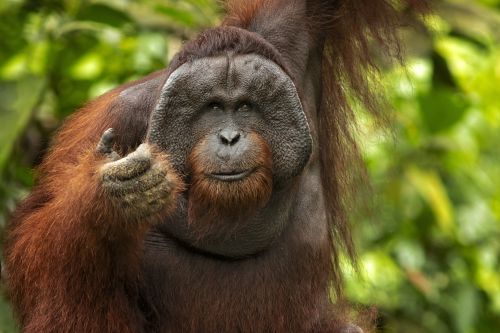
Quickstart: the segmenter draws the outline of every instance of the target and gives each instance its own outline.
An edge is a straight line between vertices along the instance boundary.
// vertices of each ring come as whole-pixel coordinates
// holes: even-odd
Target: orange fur
[[[231,229],[237,226],[239,222],[250,217],[266,205],[270,198],[272,190],[272,156],[269,146],[261,136],[255,133],[249,134],[250,140],[255,148],[246,158],[246,164],[239,167],[244,170],[254,169],[253,173],[243,180],[229,183],[213,179],[206,175],[216,170],[210,161],[203,155],[206,150],[204,141],[196,145],[189,157],[188,164],[192,180],[189,190],[188,213],[190,224],[195,226],[201,236],[214,229],[231,234]]]
[[[7,287],[23,332],[31,333],[68,332],[207,332],[258,332],[339,333],[347,318],[345,306],[333,306],[329,297],[332,289],[343,296],[338,252],[345,248],[353,259],[355,254],[347,220],[349,195],[355,187],[353,170],[360,160],[352,133],[354,118],[347,96],[349,91],[354,92],[369,110],[377,115],[380,104],[366,82],[366,74],[376,70],[369,47],[373,41],[383,50],[399,51],[395,29],[399,23],[398,12],[389,0],[228,0],[229,15],[222,26],[205,32],[184,46],[168,68],[135,82],[124,85],[95,100],[71,117],[56,137],[53,147],[38,170],[37,182],[33,191],[19,207],[9,224],[4,252],[8,278]],[[151,111],[169,74],[186,61],[228,53],[258,54],[277,63],[293,80],[301,97],[315,144],[311,159],[303,172],[280,198],[287,204],[290,219],[282,235],[259,255],[241,260],[227,260],[191,252],[174,239],[149,228],[154,222],[168,221],[171,207],[150,218],[139,220],[116,209],[101,189],[97,171],[105,160],[94,153],[102,132],[111,127],[117,131],[115,150],[124,155],[144,141]],[[213,221],[224,212],[237,216],[250,214],[267,203],[272,180],[271,148],[256,135],[254,141],[260,147],[255,159],[257,171],[240,183],[231,185],[214,183],[203,176],[210,166],[197,149],[189,156],[192,180],[188,193],[191,222],[220,227]],[[126,89],[153,82],[144,94],[128,99],[120,94]],[[414,8],[423,5],[424,0],[407,0]],[[201,218],[208,211],[208,222]]]
[[[18,209],[9,226],[9,236],[5,245],[8,274],[7,287],[24,332],[141,332],[144,325],[143,315],[137,310],[138,286],[138,274],[144,236],[155,217],[148,223],[135,221],[126,222],[129,218],[116,209],[100,187],[99,168],[107,160],[95,153],[95,148],[102,132],[113,124],[113,120],[104,115],[120,90],[116,90],[91,103],[71,119],[59,134],[55,147],[46,158],[39,171],[41,177],[38,186]],[[170,206],[161,216],[165,215],[174,207]]]

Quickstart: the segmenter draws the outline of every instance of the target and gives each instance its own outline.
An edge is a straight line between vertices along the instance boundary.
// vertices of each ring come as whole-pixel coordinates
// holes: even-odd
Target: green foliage
[[[384,80],[396,113],[393,126],[394,136],[390,138],[376,126],[368,123],[365,127],[365,154],[374,183],[376,221],[360,226],[361,276],[352,275],[348,280],[348,295],[364,305],[378,304],[386,332],[497,332],[500,325],[500,213],[499,209],[500,189],[500,102],[498,84],[500,77],[500,36],[495,36],[500,26],[499,10],[489,9],[470,2],[450,2],[437,7],[437,12],[424,23],[430,33],[427,47],[414,51],[410,42],[418,39],[413,36],[407,39],[411,52],[405,69],[396,68],[384,73]],[[469,27],[466,31],[455,24],[457,14],[468,21]]]
[[[377,305],[381,316],[381,327],[388,332],[496,332],[500,326],[500,92],[500,0],[437,1],[435,13],[422,23],[419,33],[405,31],[403,36],[408,46],[407,68],[393,67],[383,72],[383,80],[395,111],[390,134],[363,117],[363,149],[373,183],[375,215],[358,220],[377,220],[356,223],[360,253],[361,274],[347,274],[347,293],[353,301],[365,306]],[[54,131],[66,117],[88,100],[122,83],[142,76],[165,66],[184,40],[194,35],[200,28],[215,25],[220,17],[214,0],[105,0],[7,0],[0,3],[0,149],[0,230],[17,202],[27,194],[33,182],[32,167],[40,161]],[[0,302],[0,333],[15,332],[12,315],[6,302]]]

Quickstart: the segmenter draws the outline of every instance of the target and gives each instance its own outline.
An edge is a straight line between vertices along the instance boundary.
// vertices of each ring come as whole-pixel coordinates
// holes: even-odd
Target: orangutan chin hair
[[[224,181],[214,178],[211,174],[217,172],[221,167],[220,161],[214,161],[206,156],[205,139],[196,145],[188,158],[188,164],[191,176],[191,182],[188,193],[188,221],[195,229],[203,234],[212,230],[222,230],[229,232],[240,223],[251,217],[268,203],[271,195],[273,186],[272,169],[272,154],[268,144],[259,134],[249,132],[248,136],[251,143],[251,151],[246,154],[244,161],[239,161],[235,167],[239,170],[253,170],[251,174],[241,180],[231,181]]]

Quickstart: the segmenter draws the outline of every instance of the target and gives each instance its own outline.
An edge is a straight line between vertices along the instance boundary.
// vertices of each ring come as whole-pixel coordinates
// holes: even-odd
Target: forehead
[[[199,93],[204,93],[209,87],[217,87],[217,89],[225,89],[228,93],[237,89],[241,89],[260,88],[264,83],[268,82],[274,85],[278,84],[285,79],[290,80],[286,73],[277,65],[273,62],[261,56],[254,54],[241,55],[228,53],[223,55],[198,59],[184,64],[174,71],[166,82],[166,87],[175,82],[176,85],[185,86],[186,89],[195,90]]]

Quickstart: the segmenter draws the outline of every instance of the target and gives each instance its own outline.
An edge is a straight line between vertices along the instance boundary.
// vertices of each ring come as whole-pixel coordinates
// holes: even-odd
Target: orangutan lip
[[[253,170],[247,170],[242,172],[238,171],[228,172],[215,173],[211,173],[208,175],[212,178],[222,181],[227,181],[227,182],[231,181],[235,181],[243,179],[253,172]]]

